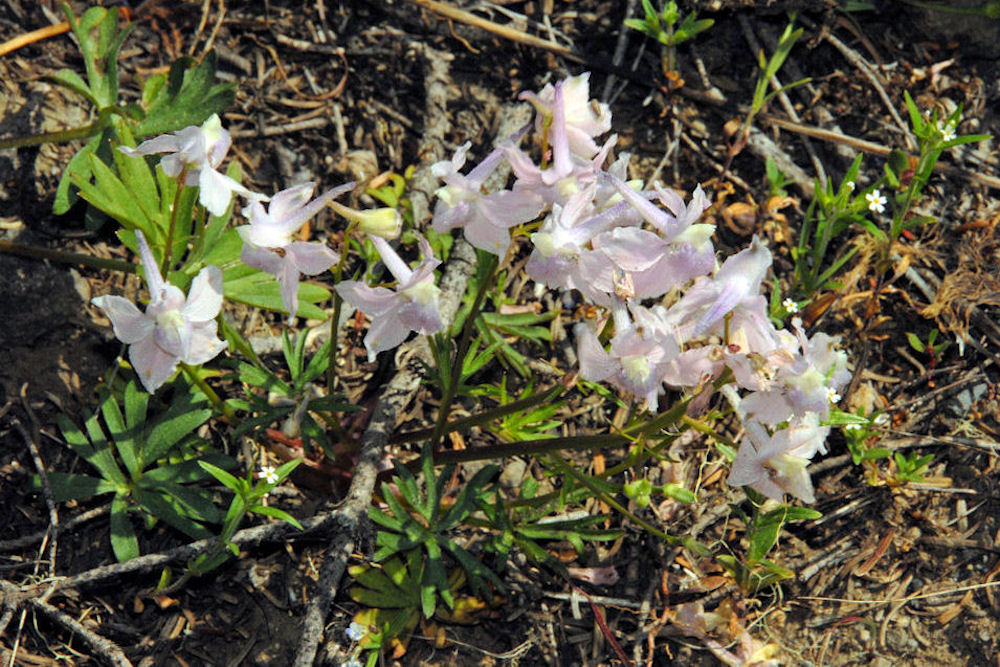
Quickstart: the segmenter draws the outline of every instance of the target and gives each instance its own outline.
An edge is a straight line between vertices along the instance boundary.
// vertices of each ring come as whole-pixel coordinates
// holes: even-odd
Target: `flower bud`
[[[327,203],[341,216],[357,224],[362,232],[387,239],[395,239],[400,235],[403,221],[401,216],[396,209],[386,207],[360,211],[343,205],[333,200]]]

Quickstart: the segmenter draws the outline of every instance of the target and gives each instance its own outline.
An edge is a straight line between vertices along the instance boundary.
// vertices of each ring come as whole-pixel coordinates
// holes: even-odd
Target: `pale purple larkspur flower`
[[[539,230],[530,236],[534,247],[525,268],[532,279],[554,288],[578,289],[596,303],[607,306],[611,303],[607,295],[592,289],[593,275],[582,270],[580,258],[590,252],[589,245],[595,236],[616,225],[631,222],[627,218],[628,204],[623,202],[599,213],[594,205],[593,198],[597,188],[596,184],[592,184],[568,198],[563,205],[555,204]]]
[[[504,151],[498,147],[466,175],[460,174],[472,142],[468,142],[458,149],[451,160],[435,163],[432,167],[432,173],[446,184],[436,191],[437,200],[432,225],[435,231],[444,232],[456,228],[462,228],[467,241],[474,246],[502,257],[510,244],[510,228],[532,220],[543,210],[544,203],[538,195],[529,191],[502,191],[486,194],[482,191],[483,183],[504,159]],[[509,140],[511,144],[523,133],[519,133]]]
[[[807,419],[771,433],[759,422],[749,418],[743,423],[747,434],[742,441],[731,469],[727,482],[730,486],[750,486],[772,499],[779,500],[786,492],[808,503],[815,501],[812,483],[807,468],[809,460],[821,450],[831,427],[819,425],[819,417],[813,414]]]
[[[639,299],[657,298],[697,277],[710,273],[715,266],[714,248],[710,239],[715,229],[713,225],[694,223],[709,204],[699,186],[687,207],[676,193],[658,188],[655,194],[637,193],[628,183],[605,171],[600,180],[614,186],[615,190],[638,214],[655,228],[656,232],[629,225],[619,226],[594,238],[593,251],[582,255],[581,262],[583,272],[590,277],[592,287],[600,292],[611,293],[616,276],[623,272],[634,289],[634,296]],[[656,196],[678,214],[672,215],[654,205],[647,196]]]
[[[513,191],[519,193],[530,192],[539,196],[548,204],[563,203],[566,199],[598,179],[602,167],[617,140],[617,135],[610,137],[591,159],[585,159],[571,152],[564,112],[562,88],[564,82],[558,82],[554,88],[551,120],[551,163],[544,168],[535,164],[528,155],[509,140],[499,143],[499,149],[505,152],[512,170],[517,178]],[[602,206],[607,197],[601,197]]]
[[[226,348],[227,343],[218,339],[216,317],[221,309],[223,294],[223,278],[221,270],[214,266],[204,267],[194,279],[187,297],[175,286],[163,280],[142,231],[136,230],[141,260],[150,294],[150,301],[144,314],[131,302],[119,296],[107,295],[92,299],[92,303],[105,311],[112,324],[116,337],[129,346],[129,359],[144,388],[151,394],[172,376],[179,362],[194,365],[206,363]]]
[[[839,390],[845,387],[850,380],[851,374],[847,367],[846,353],[836,347],[838,339],[821,332],[808,339],[797,318],[794,323],[799,348],[787,363],[778,367],[770,389],[751,393],[742,400],[742,409],[748,417],[770,425],[787,420],[793,416],[803,417],[808,413],[816,413],[822,420],[828,417],[831,403],[840,402]]]
[[[537,94],[528,91],[520,93],[520,99],[527,100],[533,104],[539,112],[536,118],[536,130],[540,132],[545,130],[546,123],[550,123],[548,140],[551,145],[555,144],[555,124],[550,122],[555,112],[557,90],[561,85],[562,91],[566,132],[568,149],[574,154],[584,159],[590,159],[599,150],[593,138],[611,130],[611,113],[608,105],[589,98],[589,72],[574,77],[570,77],[554,85],[549,83]]]
[[[199,127],[190,126],[179,131],[162,135],[145,141],[135,148],[119,147],[120,151],[130,156],[145,156],[160,153],[167,153],[160,161],[160,166],[168,176],[175,178],[187,167],[185,185],[199,186],[199,201],[212,215],[222,216],[228,207],[234,191],[252,200],[267,200],[266,196],[251,191],[230,177],[217,171],[231,145],[231,135],[222,127],[218,114],[214,114]]]
[[[353,189],[354,183],[348,183],[329,190],[310,202],[315,183],[309,182],[282,191],[274,196],[267,210],[258,201],[251,202],[247,216],[250,223],[236,228],[244,242],[241,259],[247,265],[275,275],[279,281],[282,301],[290,320],[295,317],[298,306],[298,288],[300,275],[316,275],[328,270],[340,257],[323,243],[295,241],[293,236],[305,223],[335,197]]]
[[[626,308],[625,302],[619,299],[615,303],[612,310],[615,324],[615,335],[607,352],[603,347],[594,332],[582,323],[575,326],[574,333],[577,339],[581,378],[595,382],[606,381],[645,400],[647,406],[652,412],[658,408],[658,397],[666,368],[679,352],[679,348],[670,333],[661,307],[647,309],[634,304]]]
[[[688,340],[700,334],[725,332],[724,319],[738,308],[745,308],[756,303],[760,293],[761,285],[772,262],[772,254],[755,235],[750,247],[726,259],[714,276],[699,278],[670,310],[671,317],[681,331],[683,340]]]
[[[334,288],[347,303],[368,315],[373,320],[364,341],[369,361],[374,361],[379,352],[394,348],[404,341],[411,331],[426,335],[440,332],[444,327],[439,308],[440,289],[435,285],[433,271],[441,262],[433,256],[432,248],[425,238],[417,234],[418,242],[423,258],[415,269],[411,269],[383,238],[375,236],[370,237],[388,270],[396,279],[397,285],[395,290],[384,287],[370,287],[358,281],[343,281]]]
[[[694,224],[711,204],[699,184],[695,190],[689,203],[685,205],[681,196],[672,190],[663,188],[654,183],[655,197],[669,209],[670,214],[649,201],[652,196],[637,192],[627,183],[611,172],[606,172],[601,175],[602,180],[614,186],[622,197],[631,203],[642,217],[659,231],[665,241],[693,241],[704,242],[714,231],[714,225],[703,224],[699,225]]]

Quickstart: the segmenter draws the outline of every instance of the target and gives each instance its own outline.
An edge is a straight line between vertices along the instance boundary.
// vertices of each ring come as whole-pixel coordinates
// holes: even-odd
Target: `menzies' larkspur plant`
[[[151,251],[142,232],[136,230],[141,260],[150,294],[150,300],[145,312],[141,312],[131,301],[119,296],[106,295],[92,299],[92,303],[105,311],[112,324],[116,337],[129,346],[129,359],[143,386],[149,393],[153,393],[172,376],[180,362],[192,365],[200,365],[212,359],[227,347],[227,343],[217,338],[217,324],[215,320],[222,306],[222,272],[217,266],[204,267],[194,279],[187,297],[178,287],[164,281]]]

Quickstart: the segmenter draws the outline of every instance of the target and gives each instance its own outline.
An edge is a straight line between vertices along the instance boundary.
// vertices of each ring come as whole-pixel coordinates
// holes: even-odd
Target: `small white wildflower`
[[[790,314],[795,314],[799,312],[799,308],[796,302],[790,298],[787,298],[782,301],[782,305],[786,312]]]
[[[887,202],[887,198],[881,194],[879,189],[875,188],[872,192],[865,195],[868,205],[869,210],[876,213],[883,213],[885,210],[885,205]]]
[[[849,192],[853,192],[854,191],[856,186],[854,182],[855,181],[847,181],[844,185]]]
[[[267,484],[277,484],[279,480],[276,470],[273,466],[267,466],[262,467],[257,477],[264,479]]]
[[[956,137],[955,127],[950,121],[939,121],[937,128],[942,135],[942,140],[946,142],[954,140]]]
[[[881,413],[877,415],[873,421],[874,424],[878,426],[883,426],[889,422],[889,417],[888,413]]]
[[[361,624],[356,622],[352,622],[349,627],[345,629],[345,634],[350,641],[354,642],[358,642],[365,636],[366,628]]]
[[[855,423],[850,423],[845,426],[845,430],[852,431],[856,431],[861,430],[862,427],[861,424]]]
[[[835,389],[831,388],[827,388],[826,392],[829,401],[835,404],[840,402],[842,397]]]

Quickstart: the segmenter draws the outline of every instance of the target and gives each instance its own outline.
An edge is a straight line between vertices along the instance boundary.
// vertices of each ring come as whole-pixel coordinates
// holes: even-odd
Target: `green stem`
[[[495,276],[499,263],[499,258],[495,255],[490,255],[488,269],[486,274],[478,286],[478,290],[473,304],[464,323],[462,334],[452,365],[450,381],[443,389],[439,410],[433,433],[430,440],[432,454],[437,451],[444,433],[447,418],[461,378],[461,373],[464,359],[472,340],[472,333],[475,328],[475,322],[478,316],[489,287]]]
[[[171,215],[169,224],[161,269],[161,273],[165,279],[169,280],[169,269],[171,260],[173,239],[175,231],[177,214],[179,207],[181,195],[185,186],[186,177],[189,167],[185,164],[178,176],[177,185],[171,210]]]
[[[672,544],[679,544],[681,539],[668,535],[648,522],[642,519],[629,510],[609,494],[602,490],[586,476],[576,470],[560,457],[554,455],[552,459],[558,468],[588,488],[605,503],[651,534]]]
[[[92,123],[82,127],[58,131],[12,137],[0,140],[0,150],[4,149],[19,148],[44,144],[64,142],[91,137],[97,135],[107,126],[107,122],[102,116]]]
[[[189,379],[209,400],[222,414],[225,420],[232,425],[236,425],[238,420],[232,408],[222,400],[219,396],[198,374],[195,368],[181,361],[179,365]]]
[[[50,249],[7,241],[0,240],[0,252],[27,257],[48,260],[68,264],[78,264],[90,268],[107,269],[129,273],[136,273],[137,265],[126,261],[102,258],[84,254]]]
[[[446,423],[442,435],[454,431],[461,431],[475,426],[479,426],[507,415],[531,408],[537,405],[555,400],[569,388],[560,383],[545,391],[526,398],[515,401],[463,418]],[[419,441],[431,437],[434,433],[434,429],[430,428],[394,434],[389,440],[390,444]]]
[[[574,436],[531,440],[459,450],[448,450],[435,452],[435,464],[442,464],[495,459],[523,455],[532,456],[564,450],[581,450],[617,447],[631,444],[636,438],[649,436],[666,427],[681,422],[690,399],[686,398],[677,402],[668,410],[645,423],[625,429],[621,434],[607,434]]]

